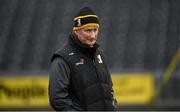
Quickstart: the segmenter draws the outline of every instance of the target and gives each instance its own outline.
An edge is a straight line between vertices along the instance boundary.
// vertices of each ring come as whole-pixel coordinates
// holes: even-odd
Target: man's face
[[[81,42],[82,43],[88,45],[90,47],[95,47],[93,46],[97,40],[98,33],[98,29],[99,30],[97,26],[87,26],[89,27],[85,27],[85,28],[74,31],[78,38]]]

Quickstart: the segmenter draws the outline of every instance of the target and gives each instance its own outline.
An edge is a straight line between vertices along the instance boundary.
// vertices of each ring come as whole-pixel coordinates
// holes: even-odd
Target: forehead
[[[95,29],[98,29],[98,27],[96,26],[88,26],[84,28],[81,30],[93,29],[91,30]]]

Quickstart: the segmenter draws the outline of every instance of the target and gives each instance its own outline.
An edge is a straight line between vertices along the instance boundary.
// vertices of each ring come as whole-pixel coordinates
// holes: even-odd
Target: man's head
[[[78,36],[77,37],[81,42],[81,43],[85,44],[90,47],[94,47],[92,46],[96,43],[99,29],[99,23],[97,15],[89,8],[88,7],[84,7],[84,8],[80,10],[80,11],[74,19],[74,24],[73,29],[74,33]]]

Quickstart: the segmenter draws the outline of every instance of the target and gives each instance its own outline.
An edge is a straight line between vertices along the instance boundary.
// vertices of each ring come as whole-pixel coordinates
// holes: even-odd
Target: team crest
[[[103,63],[102,60],[101,55],[97,55],[97,59],[99,63]]]

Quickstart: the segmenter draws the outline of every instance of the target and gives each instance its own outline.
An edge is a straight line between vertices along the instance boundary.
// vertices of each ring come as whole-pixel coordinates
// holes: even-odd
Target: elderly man
[[[88,7],[83,7],[74,19],[74,24],[72,34],[70,34],[68,42],[54,54],[51,60],[51,66],[49,80],[49,98],[51,106],[56,110],[70,111],[73,110],[77,111],[82,110],[115,110],[116,102],[113,96],[113,93],[111,77],[106,64],[103,53],[99,46],[96,42],[98,37],[99,25],[98,16]]]

